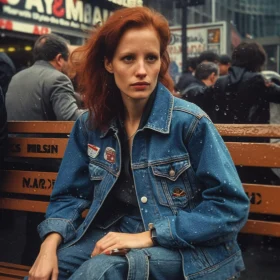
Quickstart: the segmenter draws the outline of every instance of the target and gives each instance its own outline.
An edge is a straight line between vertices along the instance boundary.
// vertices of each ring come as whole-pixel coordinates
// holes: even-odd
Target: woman
[[[80,84],[84,92],[89,113],[84,113],[74,125],[46,214],[47,219],[37,227],[43,240],[39,255],[30,271],[29,279],[150,279],[228,279],[238,275],[244,267],[240,250],[236,242],[236,235],[246,221],[248,210],[248,201],[227,150],[214,126],[204,113],[195,105],[171,96],[172,81],[168,73],[169,60],[167,49],[170,35],[167,21],[161,15],[145,7],[122,9],[114,13],[92,38],[79,50],[86,54],[78,70]],[[80,214],[89,207],[85,220]]]

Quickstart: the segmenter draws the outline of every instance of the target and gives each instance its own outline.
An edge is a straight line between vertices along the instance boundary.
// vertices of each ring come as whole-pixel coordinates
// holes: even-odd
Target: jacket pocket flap
[[[187,169],[190,167],[190,163],[189,160],[184,160],[182,161],[172,162],[159,165],[152,166],[152,170],[154,175],[156,176],[163,177],[167,178],[172,181],[176,181],[181,174]]]
[[[98,166],[91,163],[89,164],[90,180],[102,180],[106,174],[107,172],[106,170]]]

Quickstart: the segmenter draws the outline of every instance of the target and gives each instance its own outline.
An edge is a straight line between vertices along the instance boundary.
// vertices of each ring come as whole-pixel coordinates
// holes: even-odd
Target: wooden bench
[[[8,155],[6,163],[11,167],[1,172],[1,188],[0,209],[5,209],[17,211],[24,211],[45,213],[47,207],[49,195],[50,195],[56,178],[57,172],[30,170],[20,170],[11,166],[16,160],[25,158],[58,159],[62,159],[69,135],[74,122],[9,122],[8,127],[10,133]],[[280,144],[274,143],[249,143],[231,142],[227,141],[226,144],[236,165],[263,167],[280,167]],[[280,186],[256,184],[249,184],[245,182],[243,185],[248,196],[252,198],[250,212],[259,214],[280,215]],[[229,137],[255,137],[280,138],[280,125],[234,125],[217,125],[217,128],[222,136]],[[280,237],[280,222],[257,219],[254,220],[250,219],[242,230],[243,233]],[[23,275],[27,275],[29,267],[15,264],[1,262],[0,265],[0,279],[21,279]]]

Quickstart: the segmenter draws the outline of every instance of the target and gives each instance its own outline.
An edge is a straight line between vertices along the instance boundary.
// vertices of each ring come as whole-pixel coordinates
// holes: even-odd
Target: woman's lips
[[[131,85],[134,89],[139,90],[145,90],[149,85],[149,83],[136,83]]]

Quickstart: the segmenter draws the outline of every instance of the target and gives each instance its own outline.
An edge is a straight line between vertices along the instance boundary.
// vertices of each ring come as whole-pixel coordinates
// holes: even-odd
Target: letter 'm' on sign
[[[83,2],[81,1],[66,0],[66,18],[69,20],[71,20],[83,22]],[[75,1],[76,3],[76,4],[74,3]]]

